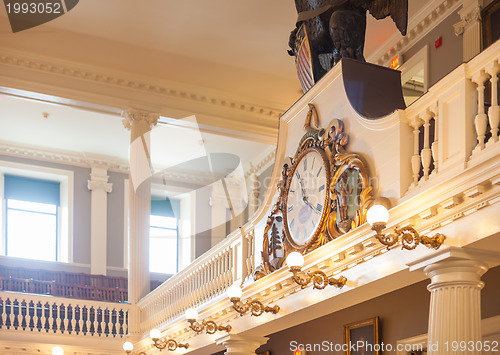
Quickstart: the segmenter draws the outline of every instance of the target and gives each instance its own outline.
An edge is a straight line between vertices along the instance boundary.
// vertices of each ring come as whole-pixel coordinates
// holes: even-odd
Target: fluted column
[[[229,334],[221,338],[217,339],[216,343],[224,345],[226,349],[225,355],[254,355],[257,349],[262,345],[266,344],[268,340],[268,337],[254,336],[246,336],[238,334]]]
[[[428,338],[428,355],[458,354],[461,350],[460,346],[468,343],[467,355],[479,355],[482,351],[477,351],[475,346],[481,339],[481,305],[480,301],[481,291],[484,285],[480,278],[488,269],[486,262],[500,258],[498,253],[454,247],[449,247],[410,264],[410,270],[421,270],[432,280],[427,289],[431,292],[431,297],[429,313]]]
[[[463,36],[463,59],[466,63],[476,55],[480,53],[482,45],[481,11],[483,0],[464,0],[462,9],[458,12],[462,20],[454,25],[455,33],[458,36]]]
[[[108,182],[107,167],[100,165],[94,165],[91,169],[90,180],[88,180],[88,189],[91,190],[91,274],[106,275],[107,271],[107,194],[112,191],[112,184]]]
[[[150,193],[151,164],[150,159],[150,130],[157,122],[160,115],[149,112],[138,110],[129,110],[122,113],[124,117],[122,121],[126,128],[130,129],[131,135],[131,140],[129,156],[129,176],[130,180],[129,199],[129,237],[128,252],[129,256],[128,275],[128,302],[134,305],[150,291],[149,262],[149,237],[151,200]],[[129,327],[129,333],[136,335],[139,331],[139,318],[135,308],[130,312]]]
[[[431,294],[428,335],[428,354],[432,355],[443,354],[453,354],[459,352],[453,352],[453,342],[466,342],[468,345],[471,340],[474,344],[481,340],[481,306],[480,302],[481,290],[485,284],[479,279],[488,269],[485,264],[477,260],[462,260],[442,261],[424,268],[424,272],[431,280],[431,284],[427,287]],[[469,355],[482,354],[474,348],[467,351]]]

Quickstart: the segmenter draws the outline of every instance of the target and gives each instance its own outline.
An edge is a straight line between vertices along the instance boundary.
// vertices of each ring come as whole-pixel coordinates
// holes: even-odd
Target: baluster
[[[475,123],[476,131],[477,135],[478,145],[481,150],[485,148],[485,138],[487,126],[488,119],[485,113],[485,106],[484,94],[485,88],[484,83],[490,76],[483,71],[485,70],[481,70],[480,72],[473,76],[472,80],[477,84],[478,100],[478,113],[475,118]]]
[[[114,308],[111,313],[110,316],[110,334],[112,334],[114,338],[115,337],[117,333],[116,325],[117,315],[117,310]]]
[[[430,119],[433,117],[431,111],[427,110],[422,117],[424,124],[423,123],[424,129],[424,146],[421,153],[421,158],[423,170],[424,175],[423,176],[424,180],[428,180],[432,154],[430,147]]]
[[[83,307],[78,306],[78,330],[77,334],[81,332],[85,334],[83,330],[84,325],[83,314]]]
[[[420,131],[419,129],[422,123],[422,121],[419,117],[415,117],[410,124],[413,128],[413,138],[414,144],[413,155],[411,161],[413,176],[413,181],[412,186],[417,186],[418,184],[420,169],[421,165],[421,161],[419,149],[419,135]]]
[[[42,310],[42,306],[40,302],[38,301],[39,302],[34,302],[34,328],[38,330],[40,332],[42,327],[41,324]],[[40,317],[39,315],[40,313]]]
[[[88,306],[84,306],[80,309],[81,315],[82,326],[81,329],[82,332],[85,336],[88,332],[89,334],[89,329],[90,323],[89,318],[90,314],[89,313],[89,309],[86,307]]]
[[[6,325],[6,312],[5,301],[2,299],[0,299],[0,307],[1,311],[0,318],[1,323],[0,324],[0,329]]]
[[[62,308],[63,309],[61,317],[62,317],[62,322],[61,333],[68,332],[68,327],[70,314],[68,308],[70,306],[65,306],[63,303]]]
[[[97,312],[95,308],[90,306],[89,310],[88,327],[89,331],[93,336],[97,331]]]
[[[488,69],[488,73],[491,77],[490,81],[491,85],[491,105],[488,112],[490,126],[492,135],[491,139],[494,143],[498,141],[498,136],[500,120],[500,107],[498,104],[498,75],[500,71],[500,66],[498,62],[499,61],[495,61],[492,66]]]
[[[101,331],[101,335],[103,334],[107,334],[106,327],[107,324],[106,319],[107,314],[108,310],[107,308],[101,308],[101,325],[100,323]]]
[[[77,331],[75,330],[76,322],[76,313],[75,306],[73,305],[68,306],[69,312],[68,314],[70,331],[69,332],[70,334]]]
[[[26,330],[27,327],[29,327],[29,312],[28,314],[29,309],[28,302],[25,301],[27,300],[22,300],[19,304],[20,309],[21,319],[20,325],[23,330]]]
[[[33,331],[36,327],[36,317],[35,319],[36,313],[36,307],[35,302],[31,300],[28,304],[28,313],[27,311],[29,321],[28,325],[31,331]]]
[[[41,325],[41,329],[46,331],[47,333],[48,331],[48,317],[47,319],[48,306],[49,306],[47,302],[46,303],[42,303],[42,316]]]
[[[12,304],[9,298],[8,297],[5,303],[6,314],[7,316],[6,322],[5,324],[7,329],[11,329],[10,328],[13,324],[13,317]]]
[[[19,302],[17,299],[14,299],[11,304],[11,313],[13,317],[13,321],[11,322],[11,326],[12,326],[17,330],[20,324],[19,309],[20,311]]]
[[[439,150],[438,139],[438,109],[437,104],[433,112],[434,118],[434,140],[431,145],[432,156],[434,161],[434,172],[437,173],[438,171],[438,154]]]
[[[58,305],[54,303],[51,307],[51,311],[52,327],[53,332],[56,333],[60,326],[59,311],[59,307]]]

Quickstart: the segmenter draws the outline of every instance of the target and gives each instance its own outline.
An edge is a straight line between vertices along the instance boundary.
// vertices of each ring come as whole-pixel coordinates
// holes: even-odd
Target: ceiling
[[[5,10],[0,10],[0,47],[47,57],[120,71],[143,77],[166,80],[174,83],[223,92],[274,107],[287,108],[302,94],[296,77],[294,60],[286,54],[289,33],[293,29],[296,16],[294,4],[292,0],[176,0],[83,0],[68,13],[46,24],[15,34],[11,32]],[[111,157],[118,160],[127,159],[129,134],[121,125],[119,116],[93,112],[0,95],[1,121],[0,139],[3,143]],[[170,127],[165,139],[158,140],[160,146],[169,142],[183,149],[175,150],[190,155],[189,150],[202,141],[204,149],[220,152],[235,151],[246,163],[257,156],[263,157],[272,149],[271,145],[207,133],[201,138],[188,129]],[[366,58],[395,33],[396,27],[389,18],[378,21],[369,15],[365,51]],[[409,0],[409,18],[432,0]],[[159,165],[172,165],[163,154],[155,158]],[[194,145],[184,144],[191,138],[198,142]],[[49,118],[42,118],[42,112],[49,112]]]

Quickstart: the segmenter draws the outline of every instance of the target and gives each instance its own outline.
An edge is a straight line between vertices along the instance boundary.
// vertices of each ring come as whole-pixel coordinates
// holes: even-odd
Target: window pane
[[[155,272],[173,274],[177,273],[177,233],[174,231],[155,228],[150,228],[150,271]]]
[[[45,214],[13,210],[7,210],[7,255],[10,256],[41,260],[56,261],[56,250],[57,220],[56,215]]]
[[[176,218],[160,216],[151,215],[150,218],[150,226],[152,227],[167,228],[176,229],[177,227],[177,220]]]
[[[57,210],[57,206],[55,205],[32,202],[23,201],[8,199],[7,202],[8,208],[12,208],[26,210],[30,211],[47,213],[56,214]]]

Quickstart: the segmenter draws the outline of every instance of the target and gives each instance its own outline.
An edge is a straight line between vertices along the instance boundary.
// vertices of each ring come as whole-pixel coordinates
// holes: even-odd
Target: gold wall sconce
[[[183,348],[187,349],[189,348],[189,344],[183,344],[179,343],[173,339],[164,340],[160,340],[161,336],[161,331],[157,329],[152,329],[150,333],[150,336],[154,343],[154,345],[157,349],[162,350],[166,348],[167,348],[168,351],[174,351],[178,348]]]
[[[266,312],[277,314],[281,308],[277,305],[271,306],[264,306],[261,301],[255,300],[247,300],[245,303],[241,301],[242,293],[241,287],[235,284],[227,288],[227,294],[233,304],[233,308],[241,315],[243,315],[250,310],[252,316],[259,316]]]
[[[217,331],[223,331],[230,332],[232,328],[231,328],[230,324],[226,326],[218,325],[212,320],[206,321],[205,320],[201,323],[197,322],[198,312],[194,309],[191,308],[186,311],[185,315],[186,319],[190,324],[190,328],[196,332],[199,333],[206,329],[206,334],[213,334]]]
[[[345,285],[347,280],[344,276],[340,276],[338,279],[331,277],[330,278],[323,272],[319,270],[315,271],[309,271],[305,272],[305,277],[301,276],[300,273],[304,263],[304,258],[302,254],[298,252],[293,252],[288,255],[286,259],[286,263],[293,275],[292,279],[298,284],[305,288],[308,284],[312,282],[314,289],[324,289],[327,285],[331,285],[341,289]]]
[[[409,250],[414,250],[420,243],[428,247],[436,250],[440,248],[446,238],[443,234],[437,234],[433,237],[421,236],[412,226],[407,226],[402,228],[396,227],[394,229],[394,233],[388,234],[383,234],[382,232],[386,227],[389,217],[389,213],[386,207],[382,205],[373,205],[367,212],[366,218],[371,227],[376,233],[376,237],[378,241],[389,248],[397,243],[401,237],[402,248]]]

